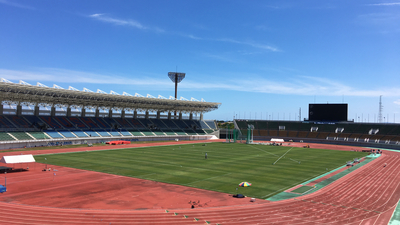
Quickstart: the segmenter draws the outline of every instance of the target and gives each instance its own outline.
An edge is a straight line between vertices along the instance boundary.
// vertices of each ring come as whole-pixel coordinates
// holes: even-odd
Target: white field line
[[[252,147],[256,149],[264,152],[275,156],[279,157],[279,155],[274,154],[259,148],[253,146],[253,145],[249,145]],[[300,162],[294,159],[290,158],[289,159],[295,162],[299,163]]]
[[[264,152],[275,156],[279,157],[279,155],[274,154],[270,152],[264,150],[253,146],[251,144],[250,146],[256,149]]]
[[[203,181],[219,177],[226,176],[232,173],[228,173],[226,174],[221,175],[208,178],[196,181],[194,181],[189,183],[183,184],[186,185],[193,184],[194,183]]]
[[[295,162],[300,163],[300,161],[295,160],[291,158],[288,158],[291,160]]]
[[[283,157],[291,150],[293,149],[293,147],[291,148],[287,151],[279,158],[272,164],[276,164],[276,162],[277,162]]]

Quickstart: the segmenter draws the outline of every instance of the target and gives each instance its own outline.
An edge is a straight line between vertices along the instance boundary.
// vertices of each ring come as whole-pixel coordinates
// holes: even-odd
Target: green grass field
[[[367,155],[367,153],[358,152],[274,146],[219,143],[210,143],[208,144],[197,144],[136,148],[101,151],[93,151],[74,153],[68,153],[34,156],[38,162],[95,171],[164,182],[234,194],[240,182],[245,181],[252,183],[252,187],[239,187],[238,193],[257,198],[267,198],[296,185],[306,181],[343,165],[349,160]],[[208,159],[204,157],[207,151]]]

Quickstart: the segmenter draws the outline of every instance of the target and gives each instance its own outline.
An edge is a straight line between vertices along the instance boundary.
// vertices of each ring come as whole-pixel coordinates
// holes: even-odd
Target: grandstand
[[[235,128],[241,131],[243,136],[247,130],[248,125],[254,125],[254,140],[268,140],[272,138],[282,138],[286,141],[289,141],[320,142],[336,144],[341,144],[361,146],[380,147],[384,146],[393,148],[400,149],[400,124],[378,123],[365,123],[343,122],[332,122],[326,123],[322,122],[302,121],[281,121],[259,120],[234,120]]]
[[[114,92],[108,94],[100,90],[93,92],[85,88],[82,92],[72,87],[65,89],[55,85],[51,88],[39,83],[35,86],[22,81],[17,84],[1,78],[0,87],[0,97],[2,104],[0,104],[0,149],[49,145],[58,145],[92,143],[96,143],[122,139],[132,141],[165,140],[202,140],[219,137],[219,133],[214,120],[203,120],[203,113],[218,109],[220,103],[191,100],[159,97],[155,98],[149,95],[145,97],[138,94],[132,96],[125,92],[122,96]],[[178,115],[172,115],[175,111]]]

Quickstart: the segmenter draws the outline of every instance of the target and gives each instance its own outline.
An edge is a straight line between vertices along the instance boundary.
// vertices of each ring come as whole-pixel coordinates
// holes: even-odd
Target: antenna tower
[[[380,97],[379,106],[378,121],[380,123],[382,123],[382,112],[383,108],[382,101],[382,94]]]

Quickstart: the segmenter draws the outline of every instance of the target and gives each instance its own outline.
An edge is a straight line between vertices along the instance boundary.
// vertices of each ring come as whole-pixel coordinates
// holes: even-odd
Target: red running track
[[[190,209],[169,209],[168,213],[163,209],[149,209],[143,210],[121,209],[116,210],[106,209],[101,210],[94,206],[93,209],[69,209],[65,207],[58,207],[40,206],[40,200],[36,199],[37,205],[7,203],[7,198],[2,196],[0,221],[5,224],[203,224],[207,223],[214,224],[353,224],[365,225],[370,224],[388,224],[392,213],[400,198],[400,153],[385,151],[383,155],[364,166],[345,176],[317,192],[301,197],[275,202],[257,200],[256,204],[243,204]],[[55,206],[58,199],[54,199]],[[383,167],[386,162],[387,166]],[[29,190],[25,190],[28,194]]]

